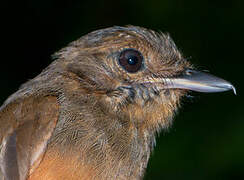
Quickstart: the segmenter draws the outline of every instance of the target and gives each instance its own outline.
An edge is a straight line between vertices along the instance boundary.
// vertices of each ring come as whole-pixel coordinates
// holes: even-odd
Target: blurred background
[[[81,0],[58,1],[52,0],[12,1],[1,1],[1,27],[3,31],[1,35],[2,55],[0,60],[1,104],[12,93],[18,89],[19,85],[39,74],[52,61],[50,57],[53,53],[66,45],[70,42],[91,31],[101,28],[117,25],[126,25],[130,24],[170,33],[175,42],[184,55],[201,70],[206,70],[231,82],[237,87],[237,97],[231,92],[212,94],[193,93],[194,97],[184,100],[183,106],[177,115],[173,126],[168,132],[162,132],[157,141],[157,145],[150,159],[149,165],[144,180],[157,179],[172,180],[176,179],[199,180],[217,180],[244,179],[244,103],[242,93],[244,77],[243,75],[244,69],[243,49],[244,35],[244,1],[238,0],[227,1],[187,0],[152,0],[148,1],[138,0],[115,0],[99,1],[91,0],[87,1]]]

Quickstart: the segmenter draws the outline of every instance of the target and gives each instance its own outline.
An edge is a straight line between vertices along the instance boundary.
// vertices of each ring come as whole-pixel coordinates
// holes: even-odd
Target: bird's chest
[[[29,180],[36,180],[43,179],[43,177],[48,180],[71,179],[78,180],[87,179],[85,180],[94,179],[141,179],[143,176],[145,168],[146,168],[150,153],[150,147],[146,143],[142,142],[128,141],[127,145],[120,142],[126,140],[121,137],[117,145],[112,142],[106,145],[108,147],[99,147],[99,145],[92,144],[95,146],[86,147],[86,146],[82,147],[78,150],[74,148],[56,145],[55,147],[48,148],[47,152],[38,168],[34,172],[30,177]]]
[[[72,177],[72,179],[100,179],[141,179],[147,164],[154,141],[154,136],[150,133],[144,130],[139,130],[132,120],[121,116],[114,116],[106,112],[96,103],[83,105],[71,106],[67,103],[63,109],[62,108],[56,128],[49,142],[47,152],[37,170],[33,173],[32,178],[37,177],[46,177],[46,179],[66,179],[63,177]],[[45,175],[40,173],[45,172]]]

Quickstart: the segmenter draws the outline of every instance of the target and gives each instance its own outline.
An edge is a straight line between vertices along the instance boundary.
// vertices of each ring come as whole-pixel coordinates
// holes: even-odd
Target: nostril
[[[192,75],[193,74],[193,70],[189,69],[188,69],[185,71],[186,75]]]

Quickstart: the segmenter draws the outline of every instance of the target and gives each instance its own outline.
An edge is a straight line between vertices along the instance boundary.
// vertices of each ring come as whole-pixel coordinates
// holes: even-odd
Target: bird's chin
[[[180,101],[188,92],[187,90],[177,89],[163,89],[165,90],[160,90],[159,96],[157,97],[152,101],[151,108],[146,110],[148,111],[150,115],[148,119],[147,120],[149,124],[151,124],[152,129],[154,129],[154,131],[158,132],[163,129],[167,129],[171,126],[173,122],[174,116],[179,108],[181,106]]]
[[[139,123],[146,125],[142,127],[146,127],[150,129],[149,130],[155,132],[153,133],[158,132],[163,129],[167,129],[172,125],[173,119],[174,116],[180,106],[180,99],[186,95],[188,91],[187,90],[177,89],[162,89],[164,90],[159,90],[157,94],[153,96],[149,96],[151,97],[146,101],[143,101],[141,97],[139,102],[139,99],[138,102],[140,103],[132,104],[131,103],[130,108],[131,114],[135,117],[132,119],[137,119]]]

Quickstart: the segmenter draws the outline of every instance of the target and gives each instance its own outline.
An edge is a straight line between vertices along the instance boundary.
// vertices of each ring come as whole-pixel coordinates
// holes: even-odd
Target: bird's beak
[[[208,93],[217,92],[221,92],[231,90],[233,90],[234,94],[236,94],[236,91],[234,86],[229,82],[223,79],[217,77],[205,72],[202,72],[194,70],[190,70],[188,69],[183,74],[173,78],[168,78],[164,79],[167,85],[167,88],[172,89],[186,89],[199,92],[204,92]]]

